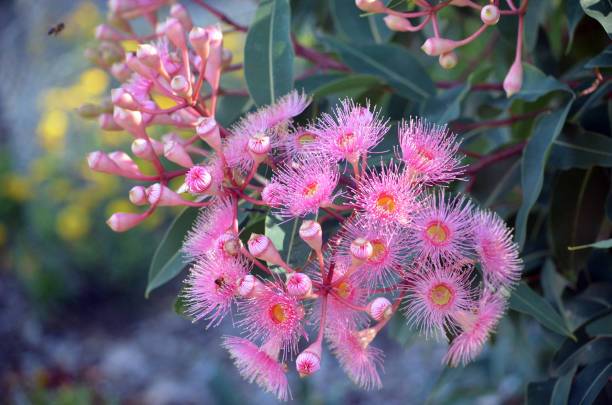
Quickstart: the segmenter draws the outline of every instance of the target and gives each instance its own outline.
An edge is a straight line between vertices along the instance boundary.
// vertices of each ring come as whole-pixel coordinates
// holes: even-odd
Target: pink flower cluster
[[[450,342],[444,361],[452,366],[471,361],[479,354],[506,308],[508,292],[520,277],[522,264],[508,228],[496,214],[480,209],[465,196],[452,196],[443,188],[463,175],[456,139],[445,128],[415,117],[398,125],[398,144],[394,158],[385,163],[374,151],[391,127],[375,107],[344,100],[329,114],[323,114],[302,128],[293,122],[310,104],[310,98],[295,91],[245,116],[229,130],[214,121],[221,72],[229,68],[229,55],[223,48],[223,35],[218,26],[195,27],[183,6],[172,4],[168,20],[158,23],[154,13],[166,1],[111,1],[111,16],[117,28],[103,25],[96,32],[104,47],[117,51],[121,58],[109,59],[109,53],[97,61],[123,83],[112,91],[113,113],[99,114],[101,127],[127,130],[134,138],[132,154],[153,166],[156,175],[145,175],[126,152],[94,152],[88,155],[89,166],[94,170],[152,183],[149,187],[135,186],[130,192],[130,202],[149,207],[143,214],[114,213],[107,222],[114,231],[124,231],[137,225],[159,206],[191,206],[203,208],[184,242],[184,253],[192,262],[183,295],[191,317],[215,327],[227,317],[243,332],[244,337],[225,337],[223,343],[243,377],[284,400],[291,396],[286,373],[294,368],[302,378],[318,371],[324,361],[324,340],[352,381],[366,389],[382,387],[383,352],[371,344],[393,316],[401,316],[425,336]],[[286,262],[269,236],[253,233],[247,236],[237,220],[240,211],[254,206],[297,223],[295,241],[307,245],[310,251],[298,266]],[[129,20],[141,16],[149,19],[154,26],[153,42],[140,45],[136,53],[125,53],[117,41],[139,38],[131,31]],[[171,132],[155,140],[152,126],[172,126],[190,133],[188,139]],[[154,99],[160,94],[174,101],[176,106],[162,110]],[[176,172],[164,169],[167,160],[184,168]],[[167,181],[185,176],[180,186],[171,188]],[[212,89],[208,95],[201,95],[203,81]]]

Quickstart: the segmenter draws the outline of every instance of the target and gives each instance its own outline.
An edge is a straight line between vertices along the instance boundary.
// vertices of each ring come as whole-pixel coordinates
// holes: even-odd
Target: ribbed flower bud
[[[311,220],[304,220],[299,229],[299,234],[302,239],[315,251],[320,252],[322,245],[322,230],[321,226],[317,221]]]
[[[373,246],[369,241],[362,237],[358,237],[351,243],[350,248],[350,255],[353,266],[357,266],[362,264],[369,259],[373,252]]]
[[[186,78],[182,75],[175,75],[170,82],[170,85],[174,93],[180,97],[187,98],[191,97],[192,93],[190,84]]]
[[[130,229],[136,226],[146,218],[140,214],[118,212],[113,214],[106,222],[113,231],[118,232],[122,232]]]
[[[138,111],[127,110],[120,107],[115,106],[113,113],[113,118],[116,123],[124,129],[129,132],[133,135],[139,138],[143,138],[147,136],[146,135],[142,121],[142,114]]]
[[[248,150],[250,154],[254,161],[258,164],[264,161],[268,155],[271,149],[270,137],[262,134],[262,136],[254,137],[250,137],[248,143]]]
[[[207,191],[210,187],[212,183],[212,177],[210,173],[206,167],[197,165],[191,168],[187,173],[185,179],[185,183],[189,191],[193,193],[203,193]]]
[[[356,6],[360,9],[367,12],[378,13],[386,13],[386,7],[381,0],[355,0]]]
[[[148,188],[147,193],[148,200],[150,204],[156,204],[159,206],[177,206],[184,205],[187,201],[185,200],[178,194],[172,190],[165,186],[163,186],[159,183],[155,183]]]
[[[100,128],[107,131],[119,131],[123,129],[123,128],[116,123],[114,119],[112,114],[101,114],[98,118],[98,123]]]
[[[392,314],[392,304],[387,298],[383,297],[377,297],[368,304],[367,309],[368,313],[374,320],[379,321],[385,320],[390,318]]]
[[[136,56],[141,63],[146,66],[153,70],[161,73],[163,69],[162,61],[157,48],[150,44],[140,44],[137,49]]]
[[[421,48],[427,55],[432,56],[438,56],[444,53],[449,53],[457,47],[457,42],[455,41],[443,38],[428,38],[424,43]]]
[[[130,189],[129,194],[129,199],[132,204],[140,206],[148,203],[147,195],[145,187],[141,186],[135,186]]]
[[[250,274],[246,274],[240,281],[237,290],[238,295],[244,298],[251,298],[259,296],[263,292],[265,288],[259,280],[254,276]]]
[[[283,190],[283,186],[276,182],[269,182],[264,188],[261,193],[262,200],[271,207],[280,207],[283,203],[283,199],[281,194]]]
[[[523,71],[521,62],[520,58],[516,58],[505,78],[503,83],[503,87],[505,91],[508,98],[519,91],[522,86],[522,81]]]
[[[500,18],[500,11],[498,7],[492,4],[484,6],[481,10],[481,19],[483,23],[489,25],[493,25],[497,24]]]
[[[146,78],[152,78],[154,75],[154,71],[142,63],[138,58],[134,52],[126,52],[125,62],[129,68],[133,71]]]
[[[88,166],[93,170],[100,172],[111,174],[121,174],[122,172],[121,168],[112,160],[104,153],[100,151],[95,151],[87,154],[87,158]]]
[[[119,88],[111,89],[111,99],[113,104],[123,109],[132,110],[138,110],[139,104],[128,90],[122,87]]]
[[[322,348],[321,340],[317,340],[311,345],[298,355],[296,359],[296,368],[301,378],[308,376],[319,370],[321,366]]]
[[[253,233],[250,237],[248,243],[248,248],[250,253],[257,258],[268,262],[277,265],[281,266],[284,262],[281,257],[271,240],[265,235]]]
[[[133,141],[131,146],[131,150],[133,154],[139,158],[149,161],[154,160],[155,156],[155,152],[146,140],[141,138],[138,138]]]
[[[121,82],[125,82],[131,78],[132,72],[128,65],[124,62],[119,62],[111,65],[111,73],[117,80]]]
[[[412,25],[408,19],[399,16],[393,15],[388,15],[383,19],[388,28],[393,31],[402,32],[415,31],[416,28]]]
[[[302,297],[306,296],[310,294],[312,290],[312,282],[309,276],[303,273],[290,273],[287,277],[286,285],[287,291],[290,295],[298,297]]]
[[[120,41],[125,39],[125,36],[118,31],[111,27],[105,24],[101,24],[96,27],[94,31],[94,34],[97,40],[102,41]]]
[[[220,152],[222,147],[221,139],[220,135],[220,131],[216,121],[212,118],[206,117],[201,117],[198,121],[196,128],[196,132],[199,137],[203,140],[215,151]]]
[[[193,162],[191,158],[183,146],[179,141],[172,141],[168,142],[164,142],[164,156],[169,160],[179,165],[184,167],[189,168],[193,167]]]
[[[195,51],[202,61],[204,64],[208,58],[209,54],[210,46],[210,41],[209,36],[207,30],[201,27],[193,27],[189,34],[189,39],[192,46]]]
[[[129,155],[122,151],[117,151],[109,153],[108,157],[121,169],[123,173],[130,174],[137,176],[143,175],[142,174],[135,162],[131,158]]]
[[[448,52],[450,53],[444,53],[439,56],[439,63],[442,68],[447,69],[451,69],[455,67],[458,61],[457,55],[453,52]]]
[[[181,23],[177,18],[168,18],[165,23],[164,29],[165,33],[168,38],[179,50],[184,52],[188,49],[187,45],[185,29]]]
[[[193,25],[189,14],[186,8],[182,5],[177,3],[172,5],[170,11],[170,15],[180,21],[186,31],[190,31]]]

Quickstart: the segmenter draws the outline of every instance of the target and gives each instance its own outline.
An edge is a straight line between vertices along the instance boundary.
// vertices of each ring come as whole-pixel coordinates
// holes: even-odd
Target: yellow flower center
[[[450,289],[446,286],[441,284],[431,290],[430,295],[431,300],[440,307],[444,306],[448,304],[452,297],[452,293]]]
[[[369,259],[370,262],[377,263],[382,261],[385,257],[387,252],[387,248],[385,243],[381,240],[376,239],[378,240],[374,240],[370,241],[371,244],[373,248],[373,252]]]
[[[282,304],[276,304],[271,307],[270,311],[270,315],[273,321],[277,323],[282,323],[287,319],[287,315],[285,309]]]
[[[391,195],[386,193],[381,193],[376,201],[377,207],[388,212],[388,213],[392,213],[395,210],[396,206],[395,198]]]
[[[302,191],[303,196],[307,197],[311,197],[315,195],[315,194],[318,189],[318,182],[315,181],[306,185]]]
[[[434,244],[438,245],[444,242],[448,239],[450,231],[447,226],[439,222],[433,222],[428,225],[426,229],[425,234],[428,240]]]
[[[341,282],[338,286],[334,287],[334,289],[338,295],[342,298],[347,299],[350,295],[351,289],[350,285],[346,282]]]

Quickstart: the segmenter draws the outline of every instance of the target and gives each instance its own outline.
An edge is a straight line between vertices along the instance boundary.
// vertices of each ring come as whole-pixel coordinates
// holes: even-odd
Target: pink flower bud
[[[388,15],[383,19],[389,29],[393,31],[404,32],[412,32],[417,29],[412,25],[408,19],[399,16],[393,15]]]
[[[359,237],[353,241],[350,246],[350,255],[353,266],[358,266],[365,262],[374,252],[372,244],[364,238]]]
[[[126,53],[126,58],[125,62],[129,68],[133,71],[146,78],[151,78],[155,76],[154,71],[142,63],[138,58],[133,52],[128,52],[130,53]]]
[[[439,56],[439,63],[441,67],[448,70],[454,68],[456,65],[458,60],[457,56],[454,52],[450,52],[448,53],[444,53]]]
[[[136,111],[140,106],[139,104],[128,90],[122,87],[119,88],[111,89],[111,99],[113,104],[123,109],[132,110]]]
[[[199,27],[193,27],[190,32],[189,37],[190,42],[193,48],[197,54],[201,59],[204,63],[208,59],[210,48],[210,41],[208,33],[206,29]]]
[[[292,273],[288,275],[286,285],[287,291],[290,295],[298,297],[302,297],[306,296],[310,294],[312,290],[312,282],[309,276],[303,273]]]
[[[159,183],[155,183],[148,188],[147,192],[148,200],[150,204],[156,204],[159,206],[177,206],[184,205],[187,201],[182,198],[177,193],[165,186],[163,186]]]
[[[107,223],[112,230],[116,232],[122,232],[130,229],[136,226],[146,218],[146,217],[140,214],[118,212],[113,214],[107,221]]]
[[[108,155],[111,160],[121,169],[123,173],[130,174],[137,176],[143,175],[142,174],[135,162],[131,158],[129,155],[124,152],[120,151],[115,151]]]
[[[484,6],[481,10],[481,19],[484,24],[490,25],[494,25],[498,23],[500,16],[500,11],[498,7],[492,4]]]
[[[94,34],[97,40],[102,41],[120,41],[125,39],[125,36],[113,28],[105,24],[101,24],[95,28]]]
[[[261,136],[257,137],[250,137],[248,143],[248,150],[250,154],[254,161],[258,164],[264,161],[268,155],[268,154],[271,149],[270,137],[266,136]]]
[[[112,114],[101,114],[98,118],[99,127],[104,130],[109,131],[119,131],[123,129],[123,128],[116,123],[114,119]]]
[[[206,28],[210,42],[209,43],[209,55],[207,61],[205,76],[206,80],[214,87],[216,82],[218,81],[218,76],[222,67],[223,55],[222,56],[223,35],[221,29],[216,26],[208,26]]]
[[[129,194],[129,199],[132,204],[140,206],[148,203],[147,195],[145,187],[141,186],[135,186],[130,189]]]
[[[299,234],[302,239],[315,251],[320,252],[322,245],[322,230],[321,226],[317,221],[311,220],[304,220],[299,229]]]
[[[111,73],[117,80],[121,82],[125,82],[131,78],[132,72],[132,71],[125,62],[120,62],[118,63],[114,63],[111,67]]]
[[[253,298],[261,295],[265,289],[261,282],[254,276],[250,274],[243,277],[240,281],[237,290],[238,295],[244,298]]]
[[[147,139],[138,138],[140,139],[136,139],[132,142],[131,149],[132,153],[139,158],[149,161],[153,161],[155,157],[155,152],[146,140]]]
[[[81,117],[86,118],[97,118],[101,113],[101,109],[98,105],[92,104],[84,104],[77,108],[77,112]]]
[[[177,75],[172,78],[170,84],[171,88],[175,94],[181,97],[185,98],[189,98],[192,93],[190,84],[187,80],[183,75]]]
[[[360,9],[367,12],[378,13],[385,13],[387,9],[383,2],[379,0],[355,0],[356,6]]]
[[[212,183],[212,177],[210,173],[205,166],[196,166],[191,168],[186,175],[185,179],[185,183],[189,191],[193,193],[203,193],[207,191],[210,187]]]
[[[276,182],[269,182],[262,191],[261,195],[262,199],[265,203],[271,207],[280,207],[283,203],[283,199],[281,194],[284,190],[283,186]]]
[[[191,158],[183,146],[179,141],[173,141],[169,142],[164,142],[164,156],[169,160],[181,166],[188,168],[193,167],[193,162]]]
[[[124,129],[129,132],[133,135],[137,137],[142,138],[146,137],[146,135],[142,121],[142,116],[140,112],[136,111],[128,110],[115,106],[113,114],[113,118],[116,123]]]
[[[235,256],[239,254],[242,247],[242,243],[238,237],[231,233],[225,233],[219,237],[218,245],[223,252],[224,253],[230,256]]]
[[[440,55],[444,53],[449,53],[457,47],[457,42],[455,41],[443,38],[437,38],[428,38],[424,43],[421,48],[427,55],[432,56],[436,56]]]
[[[505,78],[503,83],[503,87],[505,91],[508,98],[519,91],[522,86],[522,77],[523,73],[522,66],[520,58],[516,58]]]
[[[96,151],[88,154],[87,155],[88,166],[93,170],[100,172],[111,174],[121,174],[122,172],[121,168],[112,160],[104,153],[100,151]]]
[[[392,314],[392,305],[388,299],[384,297],[377,297],[369,303],[367,307],[368,313],[374,320],[379,321],[385,320],[390,318]]]
[[[321,366],[322,345],[320,340],[317,340],[311,345],[298,355],[296,359],[296,368],[301,378],[308,376],[319,370]]]
[[[170,15],[180,21],[186,31],[190,31],[193,25],[190,17],[188,12],[185,7],[178,3],[171,6]]]
[[[150,44],[140,44],[137,49],[136,56],[141,63],[149,68],[153,70],[161,73],[163,67],[162,63],[161,58],[156,47]]]
[[[270,238],[265,235],[253,233],[250,237],[248,243],[248,248],[250,253],[257,258],[279,266],[284,263],[275,247]]]
[[[188,48],[186,40],[186,34],[182,24],[177,18],[168,18],[165,23],[164,30],[166,35],[171,42],[182,52],[186,52]]]
[[[196,132],[199,137],[203,140],[215,151],[220,152],[222,147],[220,132],[219,128],[216,122],[213,118],[205,117],[201,117],[198,121],[196,128]]]
[[[118,63],[123,61],[125,57],[125,51],[121,46],[114,42],[103,42],[99,48],[103,59],[107,65],[111,65],[115,63]]]

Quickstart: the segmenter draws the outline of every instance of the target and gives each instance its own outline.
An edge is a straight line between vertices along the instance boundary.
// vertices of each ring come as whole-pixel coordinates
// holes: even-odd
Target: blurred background
[[[273,403],[273,396],[242,380],[225,352],[219,346],[221,335],[233,332],[230,320],[211,331],[176,314],[172,306],[183,282],[180,278],[144,297],[148,267],[154,251],[176,210],[159,210],[139,228],[115,235],[104,222],[115,211],[132,211],[126,195],[133,183],[89,170],[84,156],[88,151],[129,149],[131,138],[123,132],[102,132],[94,121],[85,121],[74,112],[83,103],[101,101],[115,84],[109,74],[89,64],[82,53],[93,41],[93,28],[103,21],[107,5],[102,1],[53,0],[5,0],[0,3],[0,267],[0,404],[192,404]],[[291,381],[295,403],[313,404],[422,404],[507,404],[522,403],[526,382],[543,378],[557,336],[541,328],[533,320],[512,312],[502,321],[494,340],[468,368],[446,369],[440,364],[446,345],[426,342],[395,323],[376,343],[386,353],[382,392],[365,392],[350,383],[328,353],[326,367],[308,379]],[[242,24],[249,24],[257,2],[245,0],[210,0]],[[241,62],[244,36],[236,33],[224,45],[234,53],[234,62]],[[215,20],[186,1],[198,26]],[[49,28],[62,21],[66,29],[56,37],[47,35]]]

